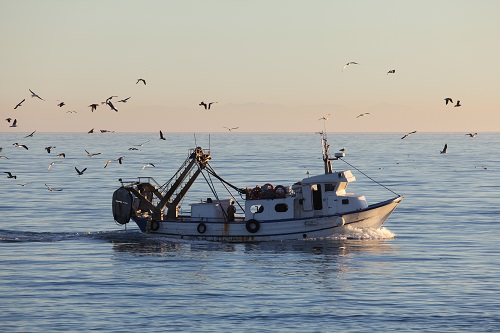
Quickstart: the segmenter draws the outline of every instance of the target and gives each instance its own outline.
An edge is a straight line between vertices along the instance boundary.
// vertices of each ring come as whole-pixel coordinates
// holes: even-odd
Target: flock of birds
[[[445,104],[445,105],[452,104],[453,104],[453,102],[452,98],[446,97],[448,98],[444,98]],[[402,136],[401,139],[404,139],[411,135],[415,133],[417,133],[417,131],[416,130],[407,133]],[[442,150],[440,150],[441,155],[442,154],[446,154],[448,149],[448,146],[446,142]],[[471,137],[471,138],[475,138],[476,137],[478,133],[476,132],[474,133],[467,133],[464,135]],[[456,107],[461,107],[460,100],[457,100],[455,105],[453,106]]]
[[[118,98],[118,96],[112,95],[103,102],[99,103],[92,103],[88,106],[91,112],[95,111],[102,105],[107,105],[112,111],[119,112],[114,103],[113,98]],[[202,101],[197,105],[206,110],[211,110],[214,104],[219,102],[213,101],[208,102]],[[452,105],[455,107],[461,107],[461,103],[459,99],[454,103],[452,98],[446,97],[444,100],[446,105]],[[18,127],[18,120],[14,117],[9,117],[5,119],[11,128]],[[121,156],[116,159],[107,159],[104,165],[105,169],[111,162],[116,161],[122,165],[124,156]],[[46,100],[29,88],[30,97],[42,101]],[[342,73],[350,66],[360,64],[351,60],[342,67]],[[77,175],[82,176],[87,170],[87,168],[79,168],[74,166]],[[26,97],[14,106],[14,110],[20,109],[26,101]],[[12,171],[4,171],[8,178],[13,179],[17,179],[17,175],[13,174]],[[28,145],[16,143],[13,144],[14,147],[29,150]],[[127,103],[131,97],[128,97],[116,100],[116,103]],[[415,130],[402,135],[401,139],[405,139],[411,135],[418,132]],[[148,85],[145,79],[138,78],[136,84]],[[91,158],[102,153],[92,153],[85,149],[87,156]],[[370,111],[356,115],[356,118],[364,117],[370,115]],[[49,155],[52,149],[57,148],[54,146],[47,146],[45,149]],[[230,127],[224,126],[229,132],[239,129],[239,127]],[[440,153],[447,154],[448,146],[446,143]],[[159,140],[167,140],[160,129],[159,134]],[[327,114],[318,119],[325,121],[329,119],[330,114]],[[155,167],[154,163],[147,163],[143,165],[143,169],[147,167]],[[67,104],[63,101],[58,101],[57,106],[61,108]],[[146,142],[131,148],[130,146],[129,150],[140,150],[136,147],[143,146]],[[56,155],[58,159],[65,158],[65,153],[60,153]],[[472,138],[476,137],[478,133],[467,133],[466,135]],[[36,132],[36,130],[23,137],[26,138],[32,137]],[[396,74],[396,69],[390,69],[387,74]],[[53,161],[48,165],[48,171],[57,162]],[[56,189],[46,184],[45,185],[50,192]],[[101,129],[100,133],[113,132],[109,130]],[[8,159],[7,155],[0,155],[0,159]],[[69,110],[66,113],[77,113],[77,111]],[[94,133],[94,127],[88,133]],[[4,148],[0,146],[0,154]]]
[[[352,61],[345,64],[342,69],[342,73],[348,66],[353,65],[359,65],[359,63]],[[449,97],[445,97],[447,98],[444,98],[445,104],[446,105],[453,105],[453,99]],[[406,133],[400,138],[404,139],[411,135],[415,133],[417,133],[417,130]],[[442,154],[446,154],[448,149],[448,146],[446,142],[443,148],[440,152]],[[464,134],[472,138],[474,138],[477,136],[477,132],[473,133]],[[460,100],[456,100],[454,107],[460,107],[462,106]],[[371,114],[367,112],[366,113],[362,113],[355,117],[358,118],[367,115]],[[389,74],[395,74],[396,70],[392,69],[387,72],[387,76]],[[329,115],[326,115],[319,119],[322,120],[327,120]]]
[[[67,157],[65,152],[55,152],[58,146],[52,145],[48,145],[43,148],[48,155],[51,156],[52,161],[47,165],[47,172],[51,171],[54,166],[58,164],[62,164]],[[124,163],[125,156],[118,156],[120,157],[105,160],[102,168],[107,168],[112,162],[116,162],[120,165]],[[152,140],[148,140],[137,144],[130,145],[127,151],[138,151]],[[30,149],[31,145],[16,142],[12,144],[14,149],[20,149],[24,151],[31,151]],[[87,167],[76,166],[72,166],[77,176],[83,176],[88,169]],[[104,155],[100,152],[95,152],[87,149],[83,149],[87,158],[94,158],[100,155]],[[3,172],[8,179],[20,180],[18,176],[12,170]],[[55,187],[46,183],[44,184],[48,191],[61,191],[64,189]],[[149,167],[156,167],[154,163],[149,162],[142,164],[142,169]],[[167,139],[166,138],[161,130],[159,132],[158,140],[162,141]],[[32,132],[22,138],[26,139],[34,137],[36,131]],[[0,159],[10,159],[7,155],[0,155]],[[74,156],[84,156],[83,154],[79,154],[76,152],[71,154]],[[27,183],[19,183],[20,186],[25,186]],[[5,149],[0,146],[0,153]],[[38,149],[42,149],[39,146]]]
[[[54,156],[57,160],[50,161],[46,171],[50,171],[62,159],[66,159],[66,153],[60,152],[56,154],[52,154],[57,147],[52,145],[43,147],[47,154]],[[106,105],[113,111],[118,112],[118,108],[114,104],[114,99],[119,97],[114,95],[107,98],[104,102],[98,103],[92,103],[88,106],[91,112],[95,111],[102,105]],[[107,168],[113,161],[123,165],[124,155],[114,159],[107,159],[104,163],[103,168]],[[74,170],[78,176],[83,176],[88,169],[87,167],[74,166]],[[9,117],[5,119],[10,127],[18,127],[18,120],[14,117]],[[16,142],[11,146],[27,151],[30,149],[27,144]],[[128,151],[137,151],[151,140],[129,147]],[[18,179],[18,176],[12,171],[2,171],[8,179]],[[32,98],[42,101],[47,101],[31,89],[28,89]],[[92,158],[102,154],[99,152],[94,152],[84,149],[88,158]],[[203,107],[207,110],[211,109],[213,104],[218,102],[210,102],[206,103],[202,101],[199,105]],[[20,109],[26,101],[26,97],[14,106],[14,110]],[[48,184],[44,184],[49,191],[62,191],[62,188],[56,188]],[[147,85],[146,79],[138,78],[136,84]],[[127,103],[131,97],[116,100],[116,103]],[[164,133],[160,129],[159,134],[159,140],[166,141]],[[21,139],[31,138],[36,134],[36,130],[25,136]],[[155,167],[154,163],[144,163],[142,168],[151,167]],[[63,101],[58,101],[57,106],[61,108],[67,104]],[[0,160],[2,159],[9,160],[8,156],[4,154],[0,154]],[[225,127],[230,131],[237,129],[239,127]],[[100,133],[114,132],[109,130],[101,129]],[[95,133],[95,129],[93,128],[86,133]],[[67,113],[77,113],[77,111],[68,110]],[[0,153],[5,149],[0,146]],[[22,186],[27,184],[18,184]]]
[[[100,105],[107,105],[112,111],[118,112],[118,110],[115,106],[112,101],[113,98],[117,98],[119,96],[109,96],[104,102],[98,103],[92,103],[88,106],[92,112],[96,111]],[[18,127],[18,122],[17,118],[9,117],[5,119],[9,124],[9,127]],[[41,101],[46,101],[41,96],[30,89],[28,89],[31,95],[31,98],[37,99]],[[13,109],[16,110],[22,106],[26,102],[26,98],[24,98],[15,105]],[[143,85],[147,85],[145,79],[139,78],[135,84],[142,83]],[[64,107],[67,104],[63,101],[58,101],[57,106],[60,108]],[[119,103],[126,103],[132,97],[128,97],[117,101]],[[73,114],[78,112],[74,110],[67,110],[66,113]],[[107,130],[102,130],[102,132],[107,132]],[[88,133],[93,133],[93,131],[91,132]]]
[[[108,97],[105,101],[98,103],[92,103],[88,106],[92,112],[97,111],[97,108],[101,105],[106,105],[113,111],[117,112],[119,111],[113,102],[113,98],[118,98],[118,96],[113,96]],[[207,102],[201,101],[198,105],[202,107],[206,110],[211,110],[213,104],[218,103],[217,101],[211,102]],[[12,128],[18,127],[18,122],[17,118],[9,117],[5,119]],[[35,98],[42,101],[46,100],[32,90],[28,89],[31,95],[31,98]],[[15,110],[21,107],[26,100],[26,98],[24,98],[15,105],[13,109]],[[115,101],[118,103],[127,103],[132,96]],[[147,84],[145,79],[138,78],[136,84],[142,83],[145,87]],[[57,106],[61,108],[67,104],[63,101],[58,101]],[[223,126],[229,131],[230,131],[240,128],[238,127],[229,127]],[[73,110],[69,110],[65,113],[78,113],[77,111]],[[113,131],[107,130],[99,130],[103,133]],[[87,132],[90,133],[94,133],[94,128]]]

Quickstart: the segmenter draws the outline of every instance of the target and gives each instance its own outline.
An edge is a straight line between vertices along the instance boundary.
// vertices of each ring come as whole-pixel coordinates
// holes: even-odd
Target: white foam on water
[[[396,234],[384,227],[379,229],[365,228],[359,228],[351,226],[345,226],[342,233],[328,237],[328,239],[338,240],[355,239],[363,240],[392,239],[396,237]]]

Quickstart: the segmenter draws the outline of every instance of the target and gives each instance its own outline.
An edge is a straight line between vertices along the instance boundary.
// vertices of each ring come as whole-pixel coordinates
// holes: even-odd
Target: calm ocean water
[[[459,133],[417,133],[403,140],[400,133],[365,134],[329,133],[332,152],[346,146],[346,160],[359,171],[340,161],[334,163],[336,169],[351,169],[358,179],[349,190],[366,195],[369,204],[391,197],[392,193],[365,177],[363,173],[406,198],[379,232],[356,231],[331,239],[249,244],[227,244],[179,241],[145,236],[131,223],[125,228],[114,223],[111,211],[111,195],[119,185],[118,179],[152,176],[161,183],[168,180],[195,144],[211,148],[213,167],[223,178],[240,187],[268,183],[289,185],[307,176],[323,172],[319,135],[312,133],[261,134],[232,132],[209,134],[166,133],[167,141],[159,140],[156,133],[111,133],[97,134],[37,133],[31,138],[23,138],[27,133],[0,133],[0,154],[9,157],[0,159],[0,331],[6,332],[257,332],[500,332],[500,137],[500,133],[481,133],[474,139]],[[182,205],[182,210],[189,210],[189,203],[211,196],[201,177]],[[114,161],[104,168],[105,161],[125,155],[122,166]],[[29,150],[13,147],[14,142],[27,145]],[[449,145],[447,154],[439,154],[445,143]],[[7,179],[6,171],[12,172],[18,179]],[[89,158],[84,149],[100,155]],[[79,177],[75,168],[88,170]],[[50,155],[43,149],[55,145]],[[57,153],[66,153],[66,158],[56,158]],[[153,163],[156,167],[143,167],[143,163]],[[48,191],[46,185],[63,191]]]

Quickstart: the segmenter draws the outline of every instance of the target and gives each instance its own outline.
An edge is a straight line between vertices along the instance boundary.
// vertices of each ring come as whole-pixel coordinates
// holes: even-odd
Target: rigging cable
[[[241,194],[245,194],[247,190],[239,188],[226,181],[216,174],[215,170],[211,167],[211,165],[207,163],[207,171],[215,177],[220,181],[225,184],[226,184]]]
[[[210,172],[209,171],[208,178],[209,178],[208,180],[206,176],[203,171],[202,169],[201,172],[201,173],[210,189],[215,197],[216,201],[220,203],[220,200],[216,191],[212,180],[210,176]],[[221,210],[223,214],[226,219],[228,218],[227,213],[223,208],[221,204],[220,206]],[[209,164],[205,165],[208,166],[208,165]]]
[[[386,186],[375,180],[359,169],[353,165],[346,161],[340,157],[337,158],[341,160],[362,174],[366,177],[389,191],[398,196],[401,196]]]
[[[240,208],[240,209],[244,211],[244,209],[231,192],[226,185],[230,186],[241,194],[242,194],[241,189],[240,189],[225,181],[217,175],[211,165],[207,164],[207,172],[208,172],[218,179],[229,194],[232,198],[235,203],[237,203]]]

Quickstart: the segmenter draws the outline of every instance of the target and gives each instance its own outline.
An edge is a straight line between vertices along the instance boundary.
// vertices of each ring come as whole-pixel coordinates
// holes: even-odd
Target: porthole
[[[288,205],[284,203],[280,203],[275,205],[275,211],[278,212],[284,212],[288,211]]]

